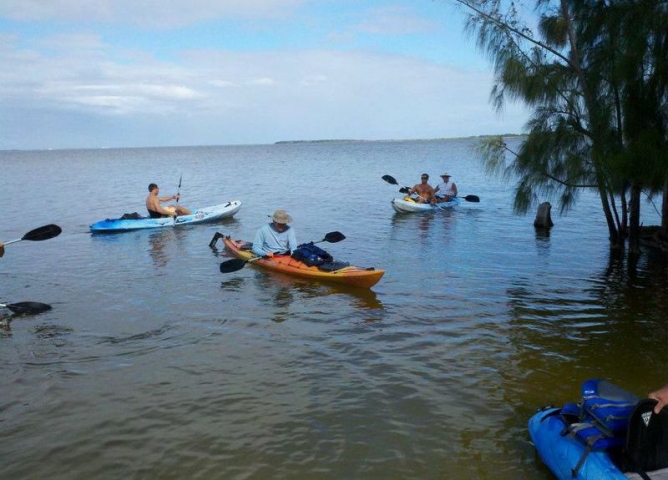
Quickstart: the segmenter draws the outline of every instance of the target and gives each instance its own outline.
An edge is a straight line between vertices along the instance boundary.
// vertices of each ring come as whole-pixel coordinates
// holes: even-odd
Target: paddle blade
[[[13,304],[0,304],[2,306],[8,309],[17,314],[37,314],[45,312],[52,308],[50,305],[38,302],[20,302]]]
[[[209,244],[210,249],[211,248],[214,248],[219,238],[223,238],[225,236],[219,232],[216,232],[213,237]]]
[[[395,178],[389,175],[383,175],[381,178],[388,183],[394,185],[398,185],[398,183]]]
[[[399,189],[399,191],[400,193],[409,194],[410,190],[410,189],[406,187],[403,187]]]
[[[243,268],[247,262],[246,260],[238,259],[231,259],[220,264],[220,273],[229,273],[237,271]]]
[[[63,230],[57,225],[53,224],[49,224],[32,230],[24,235],[21,239],[22,240],[38,241],[45,240],[58,236]]]
[[[340,232],[337,231],[333,231],[326,234],[322,241],[325,241],[331,243],[336,243],[341,241],[345,239],[345,235]]]
[[[464,197],[463,197],[466,201],[476,203],[480,202],[480,198],[478,196],[474,195],[468,195]]]

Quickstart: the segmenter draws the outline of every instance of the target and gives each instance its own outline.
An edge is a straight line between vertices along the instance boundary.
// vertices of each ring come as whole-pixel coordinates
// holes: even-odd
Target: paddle
[[[180,190],[182,182],[182,175],[181,173],[178,186],[177,195],[176,203],[178,204],[178,203],[180,199]]]
[[[25,234],[22,238],[14,240],[9,241],[4,243],[5,246],[10,244],[24,240],[36,241],[40,241],[49,239],[58,236],[63,230],[57,225],[53,224],[49,224],[32,230]]]
[[[17,314],[37,314],[45,312],[52,308],[50,305],[42,303],[36,302],[20,302],[13,304],[0,304],[0,306],[8,309]]]
[[[247,264],[267,257],[257,256],[246,260],[240,259],[233,259],[220,263],[220,273],[229,273],[240,270]],[[336,243],[346,239],[345,235],[338,231],[334,231],[326,234],[323,239],[317,242],[311,242],[314,243],[322,243],[320,242]],[[213,242],[217,239],[215,235]]]
[[[393,185],[396,185],[401,187],[399,191],[406,194],[409,192],[409,188],[401,185],[397,182],[395,178],[389,175],[383,175],[382,178],[385,181]],[[458,197],[463,199],[469,202],[476,203],[480,202],[480,198],[475,195],[469,195],[462,197]],[[424,197],[419,197],[422,198]]]

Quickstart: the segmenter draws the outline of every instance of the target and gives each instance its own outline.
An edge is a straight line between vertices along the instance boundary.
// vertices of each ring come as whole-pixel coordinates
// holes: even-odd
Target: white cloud
[[[166,28],[191,25],[200,21],[215,19],[244,18],[282,18],[303,2],[303,0],[126,0],[3,0],[0,4],[0,16],[21,21],[40,21],[53,20],[77,22],[81,21],[92,22],[129,24],[160,28]]]
[[[511,106],[505,114],[510,120],[508,128],[501,128],[487,100],[491,85],[491,73],[484,71],[466,71],[403,56],[362,52],[343,52],[319,50],[299,52],[252,52],[192,51],[183,56],[184,65],[160,62],[145,54],[141,61],[119,63],[106,56],[91,65],[87,54],[55,57],[17,49],[0,51],[0,62],[7,67],[0,74],[0,102],[46,109],[60,109],[98,118],[105,115],[123,116],[129,126],[135,117],[160,117],[175,128],[187,116],[192,126],[210,124],[225,126],[205,143],[243,143],[252,131],[257,144],[289,139],[356,138],[372,139],[445,137],[519,131],[523,117]],[[158,138],[155,132],[146,132],[146,139],[153,144],[188,144],[188,139]]]
[[[374,34],[393,35],[403,35],[415,33],[431,32],[438,29],[437,24],[415,14],[413,10],[405,7],[391,6],[392,7],[377,8],[371,9],[363,13],[363,20],[358,23],[355,29],[362,32]]]
[[[248,85],[263,86],[271,86],[275,85],[275,83],[274,79],[265,77],[266,78],[261,78],[255,79],[248,81]]]
[[[416,16],[413,9],[395,7],[348,14],[348,22],[332,22],[332,29],[353,33],[341,50],[341,43],[328,43],[332,48],[313,48],[313,38],[327,38],[328,28],[308,37],[308,42],[266,50],[256,44],[244,51],[243,41],[207,49],[178,50],[178,40],[159,31],[142,37],[143,43],[133,43],[131,48],[117,46],[106,27],[98,32],[92,23],[96,21],[142,23],[157,26],[181,25],[213,17],[288,15],[300,0],[197,0],[189,2],[149,0],[1,0],[0,18],[87,20],[85,27],[68,24],[44,31],[59,32],[51,36],[30,37],[36,24],[18,34],[0,34],[0,122],[0,148],[13,148],[43,142],[50,147],[84,146],[264,143],[290,139],[356,138],[360,139],[423,138],[518,132],[527,116],[519,107],[507,106],[504,123],[492,110],[488,100],[491,83],[491,71],[451,67],[409,55],[352,50],[354,37],[370,32],[374,35],[401,35],[435,30],[431,20]],[[51,125],[34,136],[35,124]],[[274,24],[257,22],[259,30]],[[251,32],[246,39],[252,43],[257,32]],[[89,142],[72,146],[68,141]]]

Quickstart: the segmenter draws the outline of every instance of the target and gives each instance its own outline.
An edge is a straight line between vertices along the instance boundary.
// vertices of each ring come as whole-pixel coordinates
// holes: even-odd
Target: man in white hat
[[[450,180],[451,176],[447,173],[441,174],[442,181],[436,186],[434,190],[436,194],[436,201],[439,203],[451,201],[455,197],[457,196],[458,192],[456,184]]]
[[[272,257],[276,253],[285,253],[298,247],[295,230],[287,224],[292,223],[292,217],[284,210],[276,210],[271,217],[272,222],[262,226],[257,232],[253,244],[252,250],[255,255]]]

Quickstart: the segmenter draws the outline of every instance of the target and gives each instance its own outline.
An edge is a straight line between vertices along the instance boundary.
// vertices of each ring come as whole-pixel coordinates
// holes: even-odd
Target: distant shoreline
[[[435,142],[446,141],[463,140],[480,139],[500,137],[523,137],[527,134],[499,134],[495,135],[484,135],[461,137],[438,138],[422,139],[394,139],[374,140],[352,139],[331,139],[309,140],[286,140],[274,142],[274,145],[285,144],[319,143],[359,143],[404,142]]]
[[[415,139],[388,139],[374,140],[352,139],[330,139],[308,140],[289,140],[277,141],[273,143],[261,144],[256,145],[284,145],[307,144],[332,144],[355,143],[391,143],[414,142],[437,142],[471,140],[479,140],[498,137],[509,138],[515,138],[526,137],[526,134],[500,134],[496,135],[483,135],[462,137]],[[105,150],[128,149],[134,149],[139,150],[144,149],[167,148],[201,148],[220,147],[251,146],[251,144],[234,144],[222,145],[179,145],[159,146],[155,145],[151,146],[123,146],[101,147],[73,147],[51,148],[24,149],[22,148],[0,148],[0,152],[7,153],[19,152],[50,151]]]

